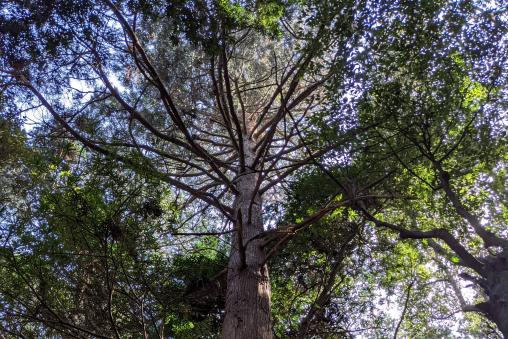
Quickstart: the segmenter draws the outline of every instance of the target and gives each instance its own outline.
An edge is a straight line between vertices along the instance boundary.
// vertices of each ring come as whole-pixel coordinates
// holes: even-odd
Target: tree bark
[[[488,269],[488,273],[486,276],[487,285],[486,292],[489,298],[487,302],[483,304],[488,317],[497,325],[504,337],[508,339],[508,252],[506,249],[494,257],[490,257],[489,260],[485,260]]]
[[[266,254],[261,247],[261,240],[248,241],[263,231],[262,200],[260,194],[256,192],[256,185],[259,175],[251,166],[254,155],[250,142],[246,142],[244,147],[246,168],[238,177],[236,184],[239,193],[235,202],[236,230],[233,234],[228,270],[225,316],[222,331],[222,339],[246,339],[250,338],[269,339],[273,338],[272,329],[270,300],[271,294],[268,271],[265,261]]]
[[[508,303],[504,302],[500,302],[496,311],[496,318],[494,321],[503,335],[504,339],[508,339]],[[506,286],[503,287],[506,288]]]

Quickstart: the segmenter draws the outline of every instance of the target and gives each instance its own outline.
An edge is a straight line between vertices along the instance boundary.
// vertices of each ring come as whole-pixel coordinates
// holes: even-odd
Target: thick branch
[[[457,255],[464,263],[464,265],[474,270],[481,275],[485,275],[483,264],[479,261],[470,253],[460,243],[456,238],[452,236],[450,232],[445,229],[434,229],[430,231],[409,230],[397,225],[382,221],[373,216],[362,207],[362,211],[368,220],[374,223],[376,226],[390,229],[399,233],[400,239],[424,239],[435,238],[443,240]]]
[[[483,240],[485,247],[497,246],[504,247],[508,247],[508,242],[504,239],[497,237],[494,233],[487,230],[482,226],[477,216],[468,211],[468,209],[463,205],[458,197],[451,187],[449,180],[450,180],[450,176],[448,172],[444,171],[440,163],[434,160],[434,165],[438,173],[441,185],[451,203],[458,215],[467,220],[474,230]]]

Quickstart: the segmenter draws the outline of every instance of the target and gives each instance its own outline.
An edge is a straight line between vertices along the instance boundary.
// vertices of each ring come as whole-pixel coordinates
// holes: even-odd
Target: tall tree
[[[324,85],[342,69],[358,40],[364,3],[340,2],[295,9],[299,15],[321,23],[311,26],[282,17],[287,9],[283,3],[272,1],[239,4],[227,1],[137,2],[105,1],[79,3],[64,1],[25,3],[10,0],[2,14],[3,25],[2,70],[6,84],[15,92],[30,94],[26,102],[38,102],[51,116],[49,123],[61,131],[63,137],[77,141],[87,148],[140,174],[156,178],[188,196],[187,204],[198,211],[212,208],[231,225],[221,232],[231,234],[231,249],[227,271],[227,291],[222,336],[226,338],[272,338],[270,288],[267,261],[277,246],[267,253],[264,248],[267,234],[273,242],[283,234],[281,245],[290,233],[322,217],[336,206],[329,205],[306,220],[285,230],[265,233],[266,227],[263,220],[263,201],[276,194],[285,178],[332,149],[332,145],[323,146],[319,139],[302,141],[310,126],[309,119],[320,110],[324,99]]]

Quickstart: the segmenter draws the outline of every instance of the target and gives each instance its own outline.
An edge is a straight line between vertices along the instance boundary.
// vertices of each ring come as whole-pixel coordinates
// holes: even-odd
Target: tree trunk
[[[489,292],[489,300],[488,304],[487,309],[491,319],[498,327],[498,328],[505,338],[508,339],[508,270],[504,269],[506,270],[496,272],[495,278],[495,283],[490,287]]]
[[[502,252],[494,256],[490,256],[483,258],[485,273],[483,277],[483,288],[486,295],[488,296],[488,300],[479,304],[475,305],[475,308],[486,315],[490,320],[496,324],[500,332],[503,334],[504,338],[508,339],[508,249],[504,249]]]
[[[248,241],[263,231],[262,200],[259,194],[254,195],[258,174],[248,167],[252,164],[253,152],[250,147],[245,147],[245,155],[247,170],[239,176],[236,185],[239,192],[235,202],[236,223],[235,227],[237,231],[232,235],[232,244],[228,269],[225,317],[222,330],[222,339],[244,339],[253,338],[258,339],[272,338],[272,330],[270,300],[271,293],[267,266],[264,262],[265,254],[260,245],[260,240]]]
[[[498,310],[497,315],[496,324],[503,335],[504,339],[508,339],[508,303],[504,302],[501,309]]]

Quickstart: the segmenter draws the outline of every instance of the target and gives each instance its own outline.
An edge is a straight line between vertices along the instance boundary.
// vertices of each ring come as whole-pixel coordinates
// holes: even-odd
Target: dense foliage
[[[273,338],[436,338],[499,338],[508,336],[508,195],[507,182],[508,76],[508,7],[501,1],[339,1],[200,1],[131,0],[127,1],[33,1],[7,0],[0,12],[0,334],[7,337],[150,338]]]

